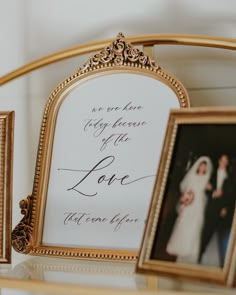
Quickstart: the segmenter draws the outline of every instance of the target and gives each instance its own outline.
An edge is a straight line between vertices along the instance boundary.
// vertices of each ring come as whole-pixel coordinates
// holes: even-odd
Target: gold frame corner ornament
[[[20,206],[21,212],[24,216],[20,222],[15,228],[12,233],[12,245],[17,252],[27,254],[69,258],[95,259],[112,260],[123,260],[128,261],[136,260],[138,255],[137,251],[125,250],[119,251],[107,249],[108,250],[86,249],[70,248],[49,246],[42,245],[42,237],[47,193],[50,171],[50,167],[52,152],[53,140],[56,123],[57,114],[64,99],[68,92],[83,81],[102,74],[110,74],[116,72],[141,74],[158,80],[168,86],[175,94],[181,108],[187,108],[190,104],[187,92],[183,85],[174,76],[163,69],[152,59],[126,41],[123,34],[119,33],[117,37],[114,41],[99,52],[90,57],[83,67],[79,69],[55,88],[49,97],[45,107],[41,127],[34,181],[33,190],[32,195],[28,196],[27,199],[20,202]]]
[[[33,228],[31,224],[31,218],[32,210],[31,212],[32,204],[32,197],[30,194],[27,198],[20,201],[19,205],[21,212],[21,214],[25,216],[22,219],[17,225],[12,232],[12,245],[15,250],[20,253],[26,254],[30,251],[30,247],[32,239],[32,234]]]

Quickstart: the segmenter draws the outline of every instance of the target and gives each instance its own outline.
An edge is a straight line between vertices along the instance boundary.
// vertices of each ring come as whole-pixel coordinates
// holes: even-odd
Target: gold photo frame
[[[163,69],[141,51],[126,42],[123,34],[119,34],[113,43],[100,52],[91,57],[85,65],[55,88],[49,98],[45,108],[41,128],[33,190],[32,194],[20,202],[21,211],[24,217],[12,232],[13,247],[16,251],[27,254],[69,258],[116,260],[136,260],[137,257],[158,162],[168,115],[171,108],[185,108],[189,106],[189,100],[186,90],[178,80]],[[146,152],[146,159],[141,156]],[[137,166],[138,160],[142,163]]]
[[[235,286],[236,280],[236,211],[235,207],[236,197],[236,141],[233,135],[236,130],[236,109],[210,108],[194,108],[186,110],[173,110],[170,115],[160,163],[147,222],[137,266],[137,272],[157,274],[183,279],[194,280],[231,286]]]
[[[12,181],[13,171],[12,173],[13,165],[13,152],[14,112],[0,112],[0,188],[0,234],[0,263],[11,263],[11,227],[12,223],[11,219],[12,213]]]

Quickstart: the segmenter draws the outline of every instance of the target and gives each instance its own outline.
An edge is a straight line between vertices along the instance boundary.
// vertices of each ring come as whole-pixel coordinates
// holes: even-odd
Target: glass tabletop
[[[46,294],[50,293],[63,294],[95,294],[156,294],[157,290],[159,294],[163,293],[168,294],[174,294],[177,292],[186,292],[194,294],[211,294],[216,293],[223,294],[235,294],[236,289],[231,289],[219,286],[188,282],[161,277],[139,274],[135,273],[135,263],[127,262],[107,262],[67,259],[40,257],[19,254],[14,252],[11,265],[0,265],[0,282],[1,294]]]

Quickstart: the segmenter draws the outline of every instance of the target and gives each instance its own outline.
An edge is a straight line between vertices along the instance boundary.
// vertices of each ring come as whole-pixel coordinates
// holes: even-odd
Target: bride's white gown
[[[200,248],[201,234],[202,229],[204,221],[204,214],[207,198],[205,193],[206,185],[206,177],[197,174],[193,174],[184,182],[184,188],[181,189],[182,193],[192,190],[194,193],[194,199],[192,203],[186,206],[182,205],[179,210],[179,214],[174,225],[171,236],[168,242],[167,247],[167,252],[172,255],[177,255],[177,262],[190,263],[197,263]]]

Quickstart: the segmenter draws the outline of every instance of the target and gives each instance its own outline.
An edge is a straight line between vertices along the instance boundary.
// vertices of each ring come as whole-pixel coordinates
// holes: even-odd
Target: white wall
[[[27,95],[28,83],[28,77],[14,81],[13,82],[4,86],[0,87],[0,110],[15,110],[15,130],[14,165],[13,181],[14,181],[13,192],[14,200],[13,199],[14,214],[13,219],[16,220],[20,218],[18,207],[19,200],[23,198],[29,194],[32,186],[32,180],[31,175],[33,163],[29,163],[29,155],[33,152],[29,150],[29,129],[27,117],[28,103]],[[25,8],[25,1],[0,1],[0,52],[0,75],[2,75],[26,62],[26,41],[28,36],[26,36],[26,24],[27,14]]]
[[[187,33],[212,35],[236,38],[236,0],[205,0],[194,1],[188,0],[122,0],[118,1],[104,0],[39,0],[0,0],[0,76],[28,62],[47,54],[83,43],[115,37],[120,31],[127,35],[158,33]],[[0,88],[0,110],[11,109],[16,111],[14,173],[14,225],[20,217],[17,202],[31,193],[36,155],[38,136],[43,107],[48,95],[53,88],[57,84],[84,62],[85,58],[73,58],[44,68],[12,82]],[[162,66],[176,75],[189,90],[193,106],[200,105],[236,105],[236,83],[235,79],[236,69],[236,52],[222,50],[173,46],[161,46],[156,49],[156,59]]]

